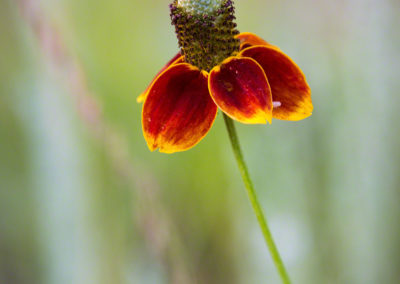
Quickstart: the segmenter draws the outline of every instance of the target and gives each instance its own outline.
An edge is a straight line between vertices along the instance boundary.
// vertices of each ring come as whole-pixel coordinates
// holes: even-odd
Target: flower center
[[[229,0],[175,0],[170,6],[172,24],[174,24],[182,56],[183,54],[185,58],[185,62],[192,64],[202,70],[209,71],[228,57],[239,51],[240,41],[234,37],[239,33],[236,28],[233,1]]]

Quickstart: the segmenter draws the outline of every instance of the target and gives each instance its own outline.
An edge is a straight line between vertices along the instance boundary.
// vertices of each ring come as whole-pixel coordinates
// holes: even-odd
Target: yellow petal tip
[[[144,100],[146,96],[146,93],[143,93],[139,95],[136,100],[137,103],[142,103]]]

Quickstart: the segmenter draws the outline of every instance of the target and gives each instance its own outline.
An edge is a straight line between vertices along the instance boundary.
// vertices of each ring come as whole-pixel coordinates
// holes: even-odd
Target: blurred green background
[[[0,0],[0,283],[279,283],[278,275],[273,265],[249,203],[233,157],[221,114],[206,139],[190,151],[171,155],[148,152],[141,128],[141,106],[134,100],[165,62],[179,50],[169,17],[168,0],[57,0]],[[314,114],[302,122],[273,121],[272,125],[262,126],[237,125],[245,157],[278,246],[294,283],[400,283],[400,36],[400,2],[396,0],[378,0],[318,1],[236,0],[238,30],[253,32],[279,47],[293,58],[304,71],[313,92]]]

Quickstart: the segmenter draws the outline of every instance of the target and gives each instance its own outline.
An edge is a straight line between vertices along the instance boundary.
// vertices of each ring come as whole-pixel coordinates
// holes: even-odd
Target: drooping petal
[[[253,124],[271,122],[272,116],[272,102],[271,91],[265,74],[260,65],[254,60],[250,58],[243,58],[231,57],[224,61],[221,65],[215,67],[211,70],[208,81],[210,93],[214,101],[220,109],[232,118],[242,123]]]
[[[153,83],[158,77],[161,73],[165,71],[168,67],[184,62],[184,57],[179,53],[177,53],[171,60],[167,62],[167,63],[156,75],[150,83],[143,93],[140,94],[137,98],[137,102],[139,103],[143,102],[146,96],[148,91]]]
[[[215,119],[217,112],[217,107],[209,95],[207,84],[207,73],[199,70],[191,65],[186,63],[182,63],[170,67],[156,79],[149,91],[143,106],[142,119],[143,132],[149,148],[152,151],[159,148],[160,152],[170,153],[187,150],[195,145],[204,137],[211,127]]]
[[[313,107],[311,99],[311,91],[304,75],[300,68],[286,55],[278,49],[272,47],[262,46],[255,46],[246,49],[240,52],[239,56],[248,57],[252,58],[258,62],[264,70],[271,88],[274,105],[273,112],[273,117],[278,119],[295,121],[303,119],[311,115],[312,113]]]
[[[273,46],[264,40],[260,37],[255,34],[247,32],[246,32],[236,35],[235,37],[240,40],[240,50],[242,50],[248,47],[256,45],[269,46]]]

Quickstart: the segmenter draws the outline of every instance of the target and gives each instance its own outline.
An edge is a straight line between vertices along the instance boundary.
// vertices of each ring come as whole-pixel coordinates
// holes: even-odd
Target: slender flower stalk
[[[233,120],[224,114],[224,119],[225,123],[231,143],[234,154],[246,189],[252,206],[263,234],[264,238],[272,257],[274,263],[279,273],[283,283],[288,284],[290,283],[290,280],[282,259],[276,246],[271,233],[266,219],[263,212],[260,204],[246,165],[244,160],[239,141]]]

